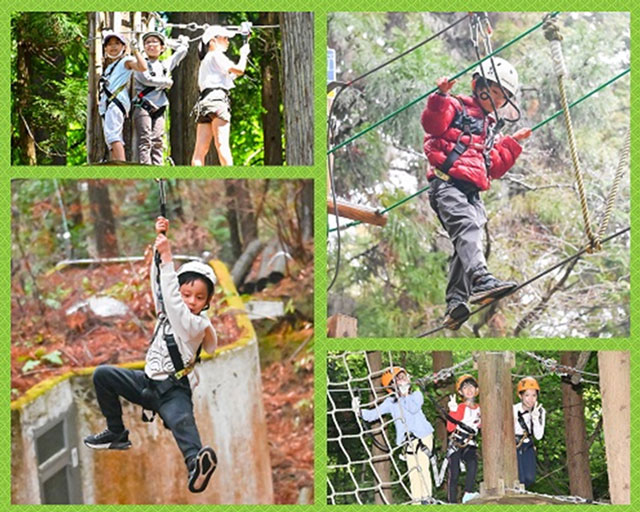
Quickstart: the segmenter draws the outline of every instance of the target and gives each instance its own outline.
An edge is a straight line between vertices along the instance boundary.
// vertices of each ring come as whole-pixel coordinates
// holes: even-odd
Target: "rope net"
[[[397,352],[376,353],[360,351],[327,354],[327,503],[333,504],[446,504],[446,484],[450,454],[464,445],[450,436],[446,446],[436,446],[434,431],[432,444],[427,447],[411,435],[405,435],[404,440],[398,443],[397,430],[409,431],[402,404],[397,399],[398,391],[393,384],[386,388],[381,384],[381,376],[404,365],[406,359]],[[452,391],[456,378],[473,371],[474,357],[468,357],[449,367],[433,372],[427,370],[431,365],[426,352],[413,354],[411,367],[415,367],[417,358],[423,360],[424,375],[412,375],[412,384],[425,398],[421,408],[429,422],[436,428],[436,422],[444,420],[444,410],[438,403]],[[575,384],[598,385],[598,374],[584,369],[589,356],[579,368],[561,364],[552,357],[531,352],[518,352],[519,365],[512,371],[513,387],[523,376],[532,376],[538,380],[552,375]],[[506,489],[513,494],[536,496],[566,503],[596,503],[579,496],[538,493],[522,489]],[[397,403],[399,411],[394,414],[382,414],[382,403],[389,398]],[[369,422],[363,419],[361,410],[375,411],[379,419]],[[524,364],[531,373],[518,373]],[[445,394],[438,396],[436,391],[445,388]],[[481,435],[478,440],[481,448]]]

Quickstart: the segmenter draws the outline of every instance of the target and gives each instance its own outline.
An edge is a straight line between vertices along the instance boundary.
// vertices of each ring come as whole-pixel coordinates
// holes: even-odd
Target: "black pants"
[[[536,454],[533,442],[527,442],[522,444],[517,450],[517,457],[519,481],[525,485],[525,487],[530,487],[535,482],[536,470]]]
[[[464,488],[465,492],[473,492],[476,476],[478,463],[477,458],[477,450],[475,446],[469,446],[456,450],[449,458],[449,470],[447,490],[449,503],[457,503],[457,488],[460,469],[460,464],[461,460],[465,463],[466,467],[465,487]]]
[[[122,411],[119,397],[122,396],[130,402],[149,408],[150,404],[144,402],[142,391],[154,382],[149,379],[143,371],[127,369],[111,366],[98,366],[94,372],[93,380],[99,405],[101,410],[107,421],[107,425],[110,430],[123,428]],[[168,390],[160,395],[158,400],[151,408],[159,414],[168,429],[170,429],[187,464],[196,456],[202,445],[195,421],[190,387],[188,383],[176,382]]]

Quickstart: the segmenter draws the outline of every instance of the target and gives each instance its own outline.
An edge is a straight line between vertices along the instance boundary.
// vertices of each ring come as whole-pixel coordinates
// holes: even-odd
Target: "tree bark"
[[[382,493],[376,493],[375,498],[375,504],[393,504],[392,489],[388,483],[391,481],[390,474],[390,462],[388,457],[382,458],[385,454],[374,444],[372,447],[372,454],[374,458],[381,458],[383,459],[372,463],[374,470],[374,477],[377,483],[382,485]],[[378,374],[382,368],[381,352],[367,352],[366,356],[369,364],[369,368],[372,374]],[[374,436],[383,447],[386,441],[382,433],[377,433]],[[381,388],[380,377],[378,377],[373,381],[375,388]],[[374,388],[371,394],[376,397],[379,396]],[[392,442],[388,434],[386,440]]]
[[[433,369],[434,373],[446,368],[453,366],[453,353],[450,351],[432,351]],[[447,452],[448,434],[446,427],[446,422],[439,414],[435,420],[435,428],[436,438],[440,443],[440,450],[443,454]],[[435,384],[436,389],[444,390],[445,394],[439,401],[440,405],[446,409],[446,404],[448,395],[455,392],[453,382],[445,383],[439,382]]]
[[[109,193],[108,185],[103,180],[88,180],[88,191],[90,206],[90,212],[94,226],[94,234],[97,252],[97,256],[101,258],[114,257],[118,255],[118,249],[115,223]]]
[[[478,381],[480,388],[480,403],[482,414],[483,491],[490,495],[500,495],[504,493],[504,488],[513,488],[518,481],[518,477],[512,401],[513,396],[511,378],[511,370],[515,365],[514,352],[488,352],[480,351],[478,355]]]
[[[230,227],[232,248],[234,254],[234,258],[239,258],[250,242],[258,237],[258,229],[251,197],[249,192],[247,180],[230,180],[224,181],[228,199],[227,210],[227,219]]]
[[[30,126],[32,123],[27,111],[30,100],[31,80],[32,70],[31,55],[26,38],[21,36],[24,32],[22,24],[23,19],[28,13],[22,13],[18,20],[16,29],[17,37],[17,87],[15,92],[18,106],[19,138],[19,145],[21,153],[21,164],[33,166],[37,164],[35,141]]]
[[[614,351],[599,351],[598,356],[601,394],[602,398],[603,421],[610,494],[612,504],[630,504],[630,467],[631,439],[630,425],[631,415],[630,406],[631,402],[630,391],[630,352]]]
[[[304,180],[302,183],[302,191],[297,195],[296,208],[298,220],[302,241],[305,242],[313,239],[314,210],[314,189],[312,180]]]
[[[587,436],[584,415],[584,405],[580,386],[575,386],[564,380],[562,386],[562,401],[564,413],[565,435],[567,459],[570,489],[570,494],[592,500],[593,494],[590,470]],[[563,352],[561,356],[561,364],[575,367],[579,357],[579,352]]]
[[[285,12],[280,14],[280,22],[282,33],[283,54],[285,131],[286,141],[286,160],[288,165],[313,165],[313,130],[314,108],[313,101],[313,35],[314,31],[313,22],[313,14],[309,12]]]
[[[264,143],[264,165],[282,165],[283,161],[282,130],[282,117],[280,111],[281,97],[279,69],[278,64],[280,51],[275,31],[267,30],[263,36],[263,54],[260,62],[262,78],[262,106],[264,110],[262,117],[262,123]],[[260,13],[258,24],[263,25],[276,25],[278,21],[278,14],[273,12]]]
[[[102,73],[102,51],[101,40],[98,36],[99,22],[100,17],[98,12],[87,12],[88,26],[89,55],[88,70],[88,92],[86,132],[87,158],[88,163],[96,163],[101,161],[105,155],[106,147],[103,137],[102,130],[102,123],[98,111],[99,79]]]
[[[191,48],[184,60],[172,74],[174,84],[169,92],[170,108],[170,131],[169,135],[170,145],[170,155],[176,165],[190,165],[195,144],[196,128],[196,119],[189,114],[199,97],[198,80],[198,73],[200,62],[195,48]],[[217,23],[219,19],[219,14],[212,12],[177,12],[169,14],[169,22],[183,24],[193,22],[212,25]],[[205,161],[206,165],[219,165],[216,150],[212,149],[208,154]],[[184,29],[172,29],[172,36],[185,35],[191,38],[201,34]],[[213,140],[210,147],[214,148]]]

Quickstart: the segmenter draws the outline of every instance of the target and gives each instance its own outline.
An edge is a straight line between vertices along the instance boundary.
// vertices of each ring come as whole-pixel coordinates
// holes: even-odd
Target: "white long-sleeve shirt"
[[[208,88],[221,88],[229,90],[235,87],[234,82],[238,75],[229,71],[235,65],[225,54],[220,48],[207,53],[200,64],[198,79],[199,90],[203,91]]]
[[[536,440],[540,440],[544,435],[546,416],[546,410],[540,405],[538,418],[534,419],[530,411],[524,409],[522,402],[513,405],[514,427],[516,437],[517,436],[523,436],[525,432],[518,418],[521,414],[529,432]],[[523,442],[530,442],[530,439],[527,439]]]
[[[169,102],[166,93],[167,88],[171,82],[171,73],[182,61],[186,56],[189,48],[188,44],[180,44],[174,51],[170,57],[164,60],[152,59],[147,58],[147,71],[143,72],[138,71],[134,72],[134,87],[136,95],[147,87],[154,87],[157,89],[145,95],[145,98],[152,102],[158,107],[166,106]]]
[[[191,312],[180,295],[178,276],[174,268],[173,262],[160,264],[160,282],[165,311],[167,316],[166,327],[161,326],[155,330],[155,335],[146,354],[145,365],[145,372],[148,377],[154,380],[165,380],[176,371],[173,364],[163,335],[165,328],[167,333],[173,334],[185,367],[194,362],[198,347],[202,344],[205,351],[212,354],[217,344],[217,335],[205,311],[196,316]],[[155,262],[152,261],[150,274],[152,291],[157,315],[161,314],[161,309],[157,295],[157,272]],[[188,375],[191,387],[195,387],[198,382],[197,369]]]

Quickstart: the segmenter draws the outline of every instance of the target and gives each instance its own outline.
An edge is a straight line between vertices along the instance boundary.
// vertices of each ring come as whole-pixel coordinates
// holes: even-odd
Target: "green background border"
[[[316,317],[315,366],[315,509],[335,509],[326,504],[326,442],[326,351],[331,350],[465,350],[470,347],[467,339],[391,339],[326,340],[326,208],[325,204],[326,190],[326,13],[334,11],[419,11],[457,10],[544,11],[609,11],[631,11],[632,56],[631,100],[632,110],[632,169],[637,168],[638,113],[637,108],[638,88],[634,78],[637,71],[636,58],[639,46],[640,10],[638,1],[580,1],[576,0],[527,2],[514,0],[499,2],[478,1],[420,2],[408,0],[307,0],[271,1],[243,0],[212,2],[175,0],[168,2],[117,1],[108,5],[109,10],[257,11],[262,10],[313,11],[315,26],[315,163],[314,167],[192,168],[185,167],[163,168],[123,167],[78,167],[74,168],[44,167],[10,167],[10,12],[17,10],[33,11],[104,10],[108,6],[94,0],[72,2],[59,0],[14,2],[1,0],[0,31],[0,76],[3,82],[0,91],[0,166],[0,204],[5,214],[0,216],[0,248],[1,282],[10,290],[11,226],[11,178],[105,178],[150,179],[160,177],[194,178],[315,178],[316,279],[315,308]],[[635,367],[637,356],[636,325],[640,318],[636,289],[640,268],[631,257],[631,336],[627,339],[592,340],[588,339],[473,339],[473,349],[502,350],[631,350],[632,442],[631,461],[638,460],[637,442],[640,436],[640,417],[637,412],[640,401],[640,373]],[[10,471],[10,296],[7,290],[0,304],[0,332],[4,345],[1,376],[5,391],[0,408],[0,424],[3,435],[0,441],[0,505],[16,509],[65,511],[86,509],[88,506],[37,506],[11,505]],[[206,510],[209,505],[137,505],[103,505],[102,510],[135,510],[139,511]],[[632,463],[632,506],[617,506],[615,510],[631,510],[640,504],[638,476],[640,469]],[[220,505],[218,509],[284,510],[311,509],[311,506],[252,506]],[[484,506],[481,510],[565,510],[564,506]],[[631,174],[632,206],[636,206],[640,176],[636,170]],[[338,509],[361,510],[363,506],[343,506]],[[632,227],[637,224],[637,212],[632,210]],[[632,256],[639,245],[632,238]],[[446,510],[463,509],[459,506],[448,506]],[[389,507],[364,506],[382,510]]]

